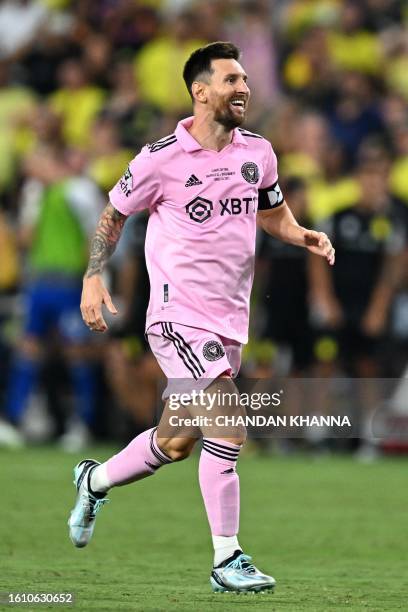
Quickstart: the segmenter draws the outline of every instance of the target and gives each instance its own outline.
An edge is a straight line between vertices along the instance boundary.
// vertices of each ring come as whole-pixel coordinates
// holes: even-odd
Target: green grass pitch
[[[176,611],[222,612],[279,610],[285,612],[342,610],[371,611],[406,610],[408,598],[407,561],[408,490],[406,460],[386,460],[370,465],[361,465],[348,458],[331,458],[314,461],[307,457],[283,458],[242,457],[239,462],[242,497],[240,542],[259,567],[275,576],[278,582],[275,594],[244,595],[212,594],[209,588],[209,573],[212,557],[211,543],[197,480],[197,456],[175,466],[165,467],[152,478],[111,492],[111,503],[101,510],[93,541],[86,549],[75,550],[68,538],[66,520],[73,503],[72,467],[78,458],[62,454],[53,449],[32,449],[19,452],[0,451],[1,520],[0,527],[0,591],[51,592],[75,592],[76,600],[74,607],[60,606],[56,609],[110,611],[119,610],[155,612]],[[111,453],[111,449],[99,448],[90,450],[88,456],[105,460]],[[18,609],[35,610],[52,608],[26,605]],[[0,610],[13,608],[0,605]]]

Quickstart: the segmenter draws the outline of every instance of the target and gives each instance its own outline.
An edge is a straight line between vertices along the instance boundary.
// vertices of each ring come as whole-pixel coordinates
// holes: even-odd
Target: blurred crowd
[[[334,269],[299,249],[260,235],[252,310],[251,339],[244,352],[243,377],[270,376],[396,378],[404,374],[408,357],[408,5],[403,0],[29,0],[0,0],[0,392],[2,424],[17,445],[22,432],[33,439],[57,438],[66,450],[76,450],[93,436],[101,438],[127,438],[150,425],[160,405],[161,374],[147,347],[143,332],[149,287],[143,254],[146,215],[131,217],[105,276],[121,314],[109,321],[110,333],[95,337],[82,325],[78,306],[88,244],[109,191],[142,146],[172,132],[178,120],[191,113],[190,99],[181,77],[183,64],[194,48],[215,40],[230,40],[240,47],[252,94],[246,127],[269,138],[278,157],[281,189],[300,223],[326,231],[336,246],[337,261]]]

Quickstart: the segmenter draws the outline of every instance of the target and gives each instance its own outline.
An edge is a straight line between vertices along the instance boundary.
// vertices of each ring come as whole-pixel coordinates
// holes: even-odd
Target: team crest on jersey
[[[248,183],[252,184],[256,184],[259,179],[259,170],[257,165],[253,162],[247,162],[242,165],[241,169],[241,173],[243,177]]]
[[[129,165],[127,169],[121,178],[119,182],[121,190],[125,195],[127,197],[130,195],[133,189],[133,176],[130,169]]]
[[[196,222],[201,223],[207,220],[211,216],[211,212],[213,209],[213,205],[211,201],[199,196],[198,196],[186,205],[186,211],[191,219]]]
[[[225,354],[224,348],[223,348],[222,344],[214,340],[206,342],[203,348],[203,354],[205,358],[209,361],[215,361],[221,359]]]

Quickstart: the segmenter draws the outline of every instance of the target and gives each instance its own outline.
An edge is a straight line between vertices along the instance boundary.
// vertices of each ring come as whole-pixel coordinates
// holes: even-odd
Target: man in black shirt
[[[311,265],[312,291],[313,299],[327,327],[338,332],[342,365],[349,375],[359,377],[375,377],[381,374],[378,359],[382,339],[386,330],[389,311],[395,290],[394,278],[401,259],[401,254],[406,247],[406,211],[404,205],[392,198],[388,190],[388,169],[384,164],[362,161],[358,167],[356,177],[359,185],[360,195],[354,206],[338,212],[328,219],[324,225],[335,246],[337,255],[335,268],[328,270],[322,268],[313,256]]]

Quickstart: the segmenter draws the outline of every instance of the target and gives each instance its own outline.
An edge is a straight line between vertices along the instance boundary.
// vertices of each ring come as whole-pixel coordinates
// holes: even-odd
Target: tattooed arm
[[[90,252],[90,258],[87,270],[85,274],[85,278],[89,278],[102,272],[104,266],[109,258],[113,253],[121,234],[121,232],[127,217],[118,211],[109,203],[105,208],[100,218],[96,232],[91,243]]]
[[[84,277],[81,304],[81,310],[82,316],[85,322],[92,330],[104,332],[108,328],[102,314],[102,304],[105,304],[108,309],[112,314],[116,314],[117,310],[113,304],[109,293],[103,283],[101,273],[107,261],[114,251],[127,217],[118,211],[109,203],[105,208],[100,218],[96,232],[91,242],[89,263]]]

